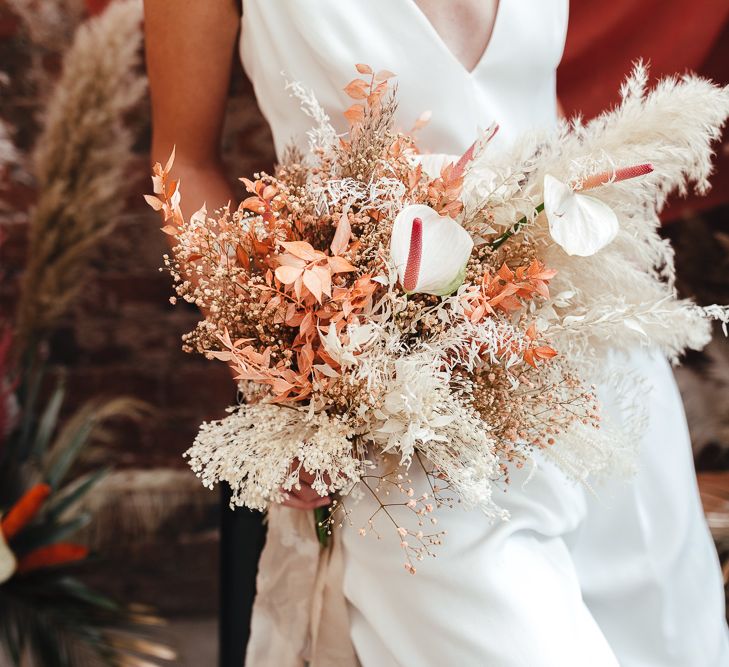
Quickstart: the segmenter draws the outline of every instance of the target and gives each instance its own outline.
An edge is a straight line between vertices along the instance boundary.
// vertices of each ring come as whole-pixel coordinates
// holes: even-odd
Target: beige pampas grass
[[[614,242],[590,257],[570,257],[551,241],[544,216],[538,217],[524,229],[524,235],[534,243],[547,246],[542,260],[559,273],[549,286],[554,293],[570,292],[569,307],[563,311],[542,314],[550,322],[547,334],[561,352],[584,364],[603,358],[595,352],[654,345],[675,361],[685,349],[700,349],[710,340],[710,316],[725,320],[728,311],[715,306],[703,310],[690,301],[676,297],[673,251],[669,243],[658,236],[659,214],[671,192],[686,193],[691,185],[699,194],[708,190],[714,145],[729,114],[729,87],[723,88],[694,75],[663,79],[649,89],[647,68],[639,62],[621,89],[621,104],[588,123],[564,123],[559,132],[527,134],[514,148],[492,159],[487,150],[475,160],[471,178],[479,176],[479,161],[498,174],[515,172],[527,175],[520,186],[521,198],[517,215],[531,216],[535,206],[543,200],[543,179],[546,173],[566,182],[579,181],[593,174],[648,162],[654,167],[649,175],[589,191],[609,205],[618,216],[620,230]]]
[[[10,128],[4,121],[0,120],[0,171],[14,162],[17,158],[17,152],[11,138]]]
[[[131,157],[132,133],[124,124],[124,115],[140,100],[147,82],[139,72],[142,6],[141,0],[122,0],[113,4],[100,16],[90,20],[79,28],[63,62],[63,72],[47,106],[44,129],[38,141],[33,158],[39,193],[37,204],[31,216],[29,257],[18,312],[18,340],[30,347],[51,330],[65,312],[81,286],[89,252],[100,238],[111,230],[125,199],[124,177]]]
[[[28,36],[33,43],[51,51],[57,51],[67,46],[73,36],[74,32],[83,19],[85,8],[83,0],[54,0],[50,2],[46,0],[7,0],[7,4],[10,8],[22,21]]]
[[[17,162],[19,156],[16,148],[12,140],[12,135],[13,129],[6,120],[0,118],[0,174],[9,166]],[[0,91],[8,82],[7,76],[4,72],[0,71]]]

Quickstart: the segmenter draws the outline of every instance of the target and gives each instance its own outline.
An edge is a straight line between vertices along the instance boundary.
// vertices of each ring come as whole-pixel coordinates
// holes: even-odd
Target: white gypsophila
[[[394,324],[393,313],[406,306],[406,298],[392,293],[374,308],[371,321],[363,327],[367,334],[361,334],[355,356],[350,358],[346,343],[341,349],[332,345],[330,349],[348,364],[343,380],[364,389],[376,401],[353,406],[353,415],[361,423],[357,430],[364,440],[372,443],[379,449],[399,456],[403,465],[408,467],[417,451],[442,472],[466,506],[480,508],[490,516],[503,515],[492,500],[493,482],[501,474],[495,443],[490,435],[488,426],[472,409],[458,392],[459,382],[454,380],[452,373],[456,358],[473,367],[483,362],[484,349],[488,351],[487,359],[508,343],[519,347],[519,333],[508,322],[486,321],[479,326],[468,323],[463,326],[474,330],[470,333],[452,326],[437,340],[419,342],[412,348],[405,344],[403,334]],[[453,297],[442,302],[445,310],[459,305],[458,299]],[[479,348],[482,361],[477,362]]]
[[[283,500],[284,494],[297,486],[302,467],[314,476],[313,488],[322,496],[344,489],[359,479],[367,464],[352,442],[353,430],[342,417],[318,413],[311,415],[302,410],[273,404],[260,403],[229,408],[229,415],[223,419],[203,424],[193,444],[185,454],[192,469],[209,489],[219,482],[228,482],[233,492],[231,504],[263,510],[271,503]],[[297,459],[300,467],[292,469],[291,463]]]
[[[317,99],[312,90],[306,87],[300,81],[290,81],[286,80],[285,89],[290,90],[292,95],[298,99],[303,113],[313,119],[316,124],[306,131],[310,150],[313,154],[319,149],[326,151],[335,146],[339,135],[334,128],[328,115]],[[283,77],[286,74],[282,72]]]
[[[696,76],[663,79],[649,92],[647,69],[639,63],[622,88],[622,101],[616,108],[585,124],[577,118],[571,125],[564,123],[550,135],[540,132],[525,135],[508,150],[490,157],[485,167],[498,174],[517,172],[527,174],[520,191],[529,203],[512,218],[512,225],[521,212],[531,221],[520,231],[531,243],[544,248],[539,258],[558,273],[549,285],[553,293],[572,292],[569,309],[552,309],[553,343],[574,362],[589,364],[612,348],[629,349],[638,346],[657,346],[673,360],[686,348],[700,349],[710,338],[710,318],[726,318],[725,308],[701,309],[690,301],[677,299],[674,284],[674,259],[670,244],[659,236],[659,213],[671,192],[686,193],[691,182],[698,193],[706,192],[712,167],[713,146],[729,113],[729,88],[722,88]],[[546,173],[576,184],[594,174],[643,163],[651,163],[653,173],[592,189],[589,194],[601,200],[616,213],[620,229],[612,243],[590,257],[570,256],[551,240],[545,215],[534,218],[533,208],[543,201],[542,184]],[[501,220],[498,208],[494,212],[495,220]],[[478,162],[470,173],[478,174]]]
[[[375,407],[360,411],[360,417],[367,425],[360,429],[363,440],[371,442],[381,451],[399,455],[403,467],[409,467],[416,452],[421,454],[447,479],[466,507],[478,507],[490,516],[505,516],[492,500],[493,483],[501,474],[495,443],[489,434],[487,424],[452,391],[450,368],[432,347],[421,346],[415,351],[403,351],[396,335],[392,331],[390,337],[363,351],[349,378],[365,378],[376,387],[381,398]]]

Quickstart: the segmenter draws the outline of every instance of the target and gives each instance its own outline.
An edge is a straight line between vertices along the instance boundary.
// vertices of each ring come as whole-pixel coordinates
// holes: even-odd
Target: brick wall
[[[92,396],[129,394],[147,401],[156,410],[156,417],[127,432],[114,460],[123,467],[184,466],[180,454],[190,443],[201,420],[218,416],[234,397],[234,387],[226,368],[195,355],[184,354],[180,349],[180,335],[194,326],[198,312],[186,304],[173,306],[167,301],[171,293],[169,276],[158,271],[166,247],[157,216],[145,205],[140,194],[150,191],[148,156],[149,131],[147,107],[133,119],[140,130],[135,159],[129,174],[128,203],[114,234],[103,241],[91,260],[91,270],[80,299],[53,338],[50,351],[51,365],[68,369],[68,411]],[[34,47],[27,42],[22,25],[6,5],[0,1],[0,60],[10,82],[2,94],[2,113],[17,129],[16,141],[24,151],[32,146],[38,131],[37,118],[43,107],[34,91],[21,78]],[[239,65],[233,75],[223,151],[232,176],[246,175],[271,165],[274,153],[268,129],[256,107],[251,88]],[[5,175],[0,194],[0,228],[5,236],[0,258],[4,278],[0,287],[0,307],[4,314],[11,313],[24,266],[28,212],[34,201],[33,180],[22,166]],[[58,54],[43,53],[43,66],[51,77],[58,68]],[[94,11],[102,3],[90,3]]]

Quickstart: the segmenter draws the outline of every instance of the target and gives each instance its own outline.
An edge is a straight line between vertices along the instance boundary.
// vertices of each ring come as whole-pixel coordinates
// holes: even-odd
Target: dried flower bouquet
[[[233,503],[264,510],[299,483],[302,469],[314,476],[314,490],[344,498],[355,488],[385,485],[401,492],[416,519],[416,528],[394,525],[403,537],[409,567],[439,539],[421,533],[423,518],[452,493],[465,505],[500,515],[492,496],[493,485],[540,451],[553,456],[572,475],[580,478],[606,465],[612,454],[636,439],[637,414],[612,424],[601,412],[593,385],[606,349],[651,345],[675,359],[686,347],[699,348],[709,339],[710,319],[728,320],[725,307],[700,308],[675,296],[671,249],[657,236],[658,214],[669,192],[693,182],[703,192],[711,169],[711,148],[729,112],[729,92],[695,76],[664,80],[648,93],[646,69],[639,64],[623,86],[621,105],[589,123],[563,123],[556,132],[527,134],[509,152],[490,151],[489,142],[497,128],[489,128],[462,157],[420,154],[414,134],[395,131],[396,98],[391,73],[356,65],[359,75],[344,88],[354,103],[344,112],[350,130],[340,137],[313,95],[299,83],[287,84],[313,122],[307,155],[292,147],[274,173],[243,180],[251,196],[210,216],[204,207],[185,221],[180,211],[180,184],[169,177],[172,161],[155,167],[150,205],[164,214],[164,231],[175,237],[174,252],[164,260],[175,281],[177,296],[200,307],[207,315],[184,339],[185,348],[225,362],[235,369],[246,399],[224,419],[203,425],[187,456],[206,486],[223,480],[233,486]],[[406,475],[410,465],[423,465],[433,483],[433,496],[414,497]],[[375,472],[374,458],[392,457],[398,465],[385,475]]]

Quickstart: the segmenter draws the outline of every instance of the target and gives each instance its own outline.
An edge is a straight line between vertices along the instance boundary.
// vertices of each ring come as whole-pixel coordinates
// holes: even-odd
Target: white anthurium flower
[[[547,174],[544,179],[544,210],[548,219],[550,233],[555,242],[561,246],[568,255],[591,256],[613,241],[619,231],[619,224],[615,212],[604,202],[594,197],[576,192],[567,184]]]
[[[15,557],[8,546],[1,529],[0,532],[0,584],[4,583],[12,577],[16,570],[17,565]]]
[[[464,281],[467,262],[470,256],[474,243],[469,233],[454,219],[441,216],[427,205],[408,205],[394,219],[390,245],[391,259],[397,271],[400,282],[407,293],[423,293],[441,296],[447,295],[457,290]]]

